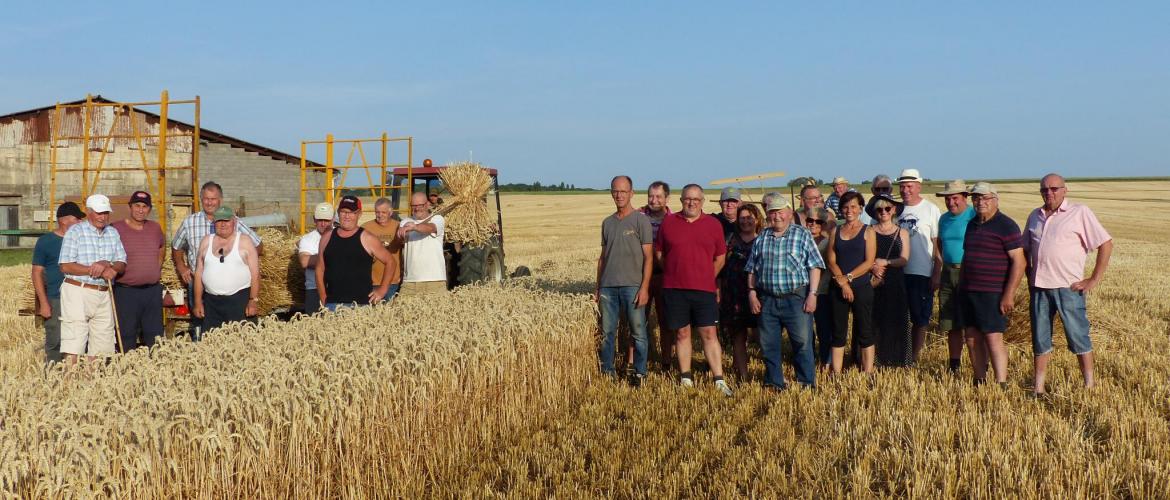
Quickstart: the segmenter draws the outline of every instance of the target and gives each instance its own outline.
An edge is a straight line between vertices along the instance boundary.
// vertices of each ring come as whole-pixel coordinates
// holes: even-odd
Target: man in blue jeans
[[[769,226],[755,241],[744,269],[748,272],[749,298],[753,313],[760,314],[758,329],[765,367],[765,386],[783,390],[786,386],[782,369],[782,329],[787,329],[793,349],[797,380],[802,385],[810,388],[815,387],[815,367],[812,332],[813,315],[817,305],[817,293],[809,293],[809,283],[819,283],[820,274],[825,265],[811,233],[803,227],[793,224],[793,210],[787,198],[776,198],[766,207]]]
[[[624,313],[629,325],[635,348],[634,371],[629,382],[635,387],[639,386],[646,373],[647,354],[646,307],[649,302],[649,288],[652,272],[653,230],[649,217],[631,207],[632,181],[628,176],[616,176],[611,182],[611,194],[617,210],[604,220],[602,226],[602,251],[598,261],[596,298],[601,314],[602,339],[599,354],[601,372],[616,377],[614,366],[615,336],[620,317]]]

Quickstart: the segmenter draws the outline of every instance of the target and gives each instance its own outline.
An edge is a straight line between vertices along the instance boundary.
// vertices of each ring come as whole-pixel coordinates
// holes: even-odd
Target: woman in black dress
[[[720,323],[726,334],[730,336],[733,344],[733,368],[740,382],[747,378],[747,342],[749,334],[753,333],[757,325],[758,316],[751,313],[748,295],[747,273],[745,266],[755,239],[763,227],[764,219],[760,211],[755,205],[747,204],[738,208],[736,224],[737,231],[728,237],[726,259],[720,285]]]
[[[877,251],[872,273],[871,285],[874,289],[873,320],[876,332],[876,353],[878,363],[884,366],[909,366],[913,361],[912,334],[910,328],[903,270],[910,255],[909,233],[894,222],[903,210],[904,205],[887,194],[874,196],[866,207],[866,212],[875,222],[873,227],[877,238]]]

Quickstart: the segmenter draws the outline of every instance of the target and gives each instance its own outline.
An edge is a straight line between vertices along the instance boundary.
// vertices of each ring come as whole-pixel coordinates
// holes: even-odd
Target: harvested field
[[[961,379],[946,374],[945,340],[932,335],[918,368],[880,371],[872,387],[854,372],[811,391],[764,392],[756,384],[764,369],[757,359],[749,365],[754,382],[736,385],[736,398],[722,399],[700,373],[698,390],[682,393],[666,375],[654,373],[639,391],[595,376],[595,308],[585,295],[593,290],[601,219],[613,209],[607,194],[503,196],[507,266],[527,265],[535,276],[504,287],[472,288],[432,302],[409,302],[299,321],[234,327],[196,346],[180,342],[124,357],[90,379],[68,380],[39,370],[40,336],[30,318],[14,316],[19,291],[0,292],[0,346],[0,490],[22,496],[105,495],[163,497],[414,496],[639,497],[784,496],[1161,497],[1170,489],[1170,293],[1161,264],[1170,260],[1170,203],[1162,199],[1170,182],[1070,183],[1070,199],[1091,205],[1115,238],[1116,248],[1105,282],[1089,296],[1099,388],[1082,390],[1075,360],[1058,334],[1050,376],[1051,400],[1030,399],[1031,353],[1026,331],[1026,301],[1017,302],[1010,353],[1010,388],[972,387],[966,358]],[[1035,183],[1001,186],[1002,208],[1020,223],[1039,201]],[[26,265],[0,270],[7,282],[29,273]]]

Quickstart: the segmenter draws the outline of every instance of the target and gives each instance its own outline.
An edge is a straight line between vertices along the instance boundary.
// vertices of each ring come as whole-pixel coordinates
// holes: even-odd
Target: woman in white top
[[[214,236],[202,240],[198,254],[194,283],[195,289],[193,315],[203,319],[203,330],[209,331],[225,323],[243,320],[258,313],[259,272],[257,251],[251,238],[239,238],[233,211],[227,207],[220,207],[214,214]]]

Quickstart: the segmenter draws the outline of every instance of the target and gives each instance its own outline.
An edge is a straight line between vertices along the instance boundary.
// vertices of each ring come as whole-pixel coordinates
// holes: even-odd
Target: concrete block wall
[[[200,151],[200,182],[214,181],[223,186],[226,205],[238,210],[242,196],[246,214],[250,216],[281,212],[294,224],[299,215],[300,189],[300,166],[225,144],[207,143]],[[308,192],[307,204],[311,206],[324,199],[320,192]],[[321,186],[321,175],[311,175],[308,181],[312,186]]]

